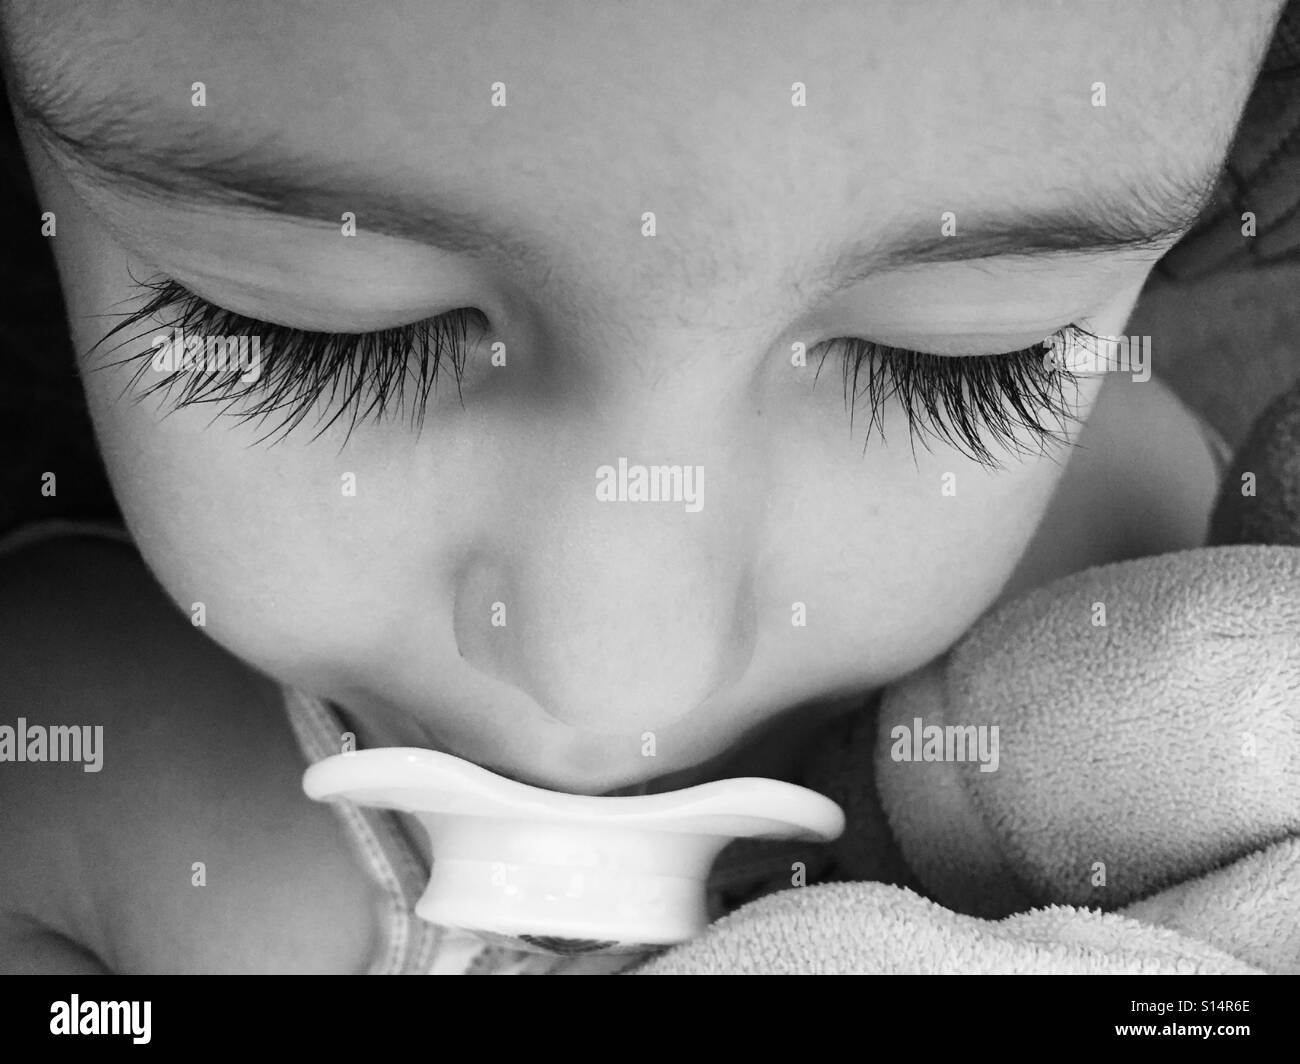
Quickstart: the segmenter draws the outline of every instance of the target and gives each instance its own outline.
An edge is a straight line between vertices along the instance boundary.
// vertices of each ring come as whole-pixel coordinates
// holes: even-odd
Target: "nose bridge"
[[[522,689],[556,720],[585,730],[639,734],[689,713],[715,690],[744,674],[753,655],[756,625],[750,541],[757,534],[758,494],[738,490],[733,477],[742,471],[721,451],[692,447],[629,447],[630,453],[593,454],[589,445],[559,473],[550,454],[550,472],[534,476],[532,497],[521,501],[511,525],[466,561],[456,575],[455,633],[462,656],[478,670]]]

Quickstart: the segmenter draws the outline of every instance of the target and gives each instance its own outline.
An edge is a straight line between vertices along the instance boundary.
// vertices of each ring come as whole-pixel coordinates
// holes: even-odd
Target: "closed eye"
[[[138,363],[128,386],[139,399],[162,392],[169,411],[199,404],[217,404],[219,414],[235,416],[242,422],[273,423],[258,442],[296,430],[312,410],[324,403],[313,440],[347,417],[350,432],[360,423],[409,407],[412,427],[418,429],[439,374],[450,368],[459,389],[471,338],[486,333],[490,323],[478,308],[463,308],[401,326],[366,333],[334,333],[306,331],[254,319],[211,303],[169,278],[137,282],[145,302],[99,340],[92,351],[117,334],[148,323],[147,335],[159,331],[154,319],[163,319],[163,328],[193,336],[258,336],[262,353],[261,371],[256,380],[244,380],[236,373],[193,372],[187,369],[155,371],[149,349],[108,364]],[[110,351],[141,341],[145,334],[135,333],[118,342]],[[159,378],[142,386],[151,372]]]
[[[211,303],[170,278],[135,281],[145,302],[101,338],[93,350],[135,326],[164,320],[163,328],[193,336],[258,336],[262,342],[262,372],[252,381],[237,374],[154,369],[149,349],[108,364],[138,363],[127,387],[141,398],[161,392],[169,410],[204,404],[216,404],[218,414],[272,426],[257,442],[294,432],[314,409],[320,408],[314,439],[346,417],[350,432],[360,423],[409,408],[412,427],[418,429],[439,374],[449,369],[459,390],[471,338],[484,335],[490,327],[486,316],[476,308],[462,308],[402,326],[366,333],[311,332],[260,321]],[[1047,355],[1056,345],[1072,346],[1099,338],[1072,323],[1040,343],[1019,351],[993,355],[952,356],[928,354],[853,337],[823,342],[817,376],[831,355],[839,356],[851,431],[859,405],[870,412],[864,449],[874,429],[884,441],[884,412],[895,399],[907,415],[911,441],[937,439],[987,467],[997,467],[996,447],[1027,453],[1026,437],[1041,451],[1049,442],[1064,443],[1067,423],[1077,420],[1077,401],[1065,393],[1078,379],[1067,368],[1049,367]],[[111,351],[144,339],[137,332],[119,341]],[[150,372],[159,378],[142,386]]]
[[[996,446],[1020,453],[1041,452],[1050,443],[1066,443],[1066,426],[1078,420],[1077,375],[1049,357],[1052,353],[1098,343],[1101,338],[1072,323],[1038,344],[1010,353],[964,356],[935,355],[850,337],[825,342],[818,375],[830,355],[839,355],[851,428],[859,405],[870,411],[864,449],[875,429],[885,442],[883,415],[890,400],[895,399],[906,413],[912,443],[936,438],[986,467],[997,467]]]

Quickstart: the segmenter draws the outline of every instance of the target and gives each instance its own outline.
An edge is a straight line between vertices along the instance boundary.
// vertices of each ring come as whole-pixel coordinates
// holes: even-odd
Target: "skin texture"
[[[851,242],[867,246],[952,211],[963,226],[987,212],[1016,213],[1211,171],[1225,152],[1278,4],[769,5],[734,16],[715,6],[369,4],[47,3],[3,6],[10,74],[71,114],[112,91],[138,96],[137,113],[114,126],[117,143],[199,141],[285,155],[329,185],[312,224],[151,194],[98,173],[76,149],[28,128],[25,141],[44,207],[59,217],[55,247],[77,349],[88,352],[141,278],[162,272],[232,311],[302,329],[354,331],[394,326],[461,306],[480,307],[492,325],[457,391],[444,380],[418,434],[400,417],[312,436],[311,422],[271,446],[255,424],[121,398],[132,371],[85,358],[84,380],[109,474],[144,558],[177,606],[205,605],[207,636],[269,676],[340,702],[374,741],[438,747],[545,787],[596,793],[657,777],[679,782],[765,721],[884,685],[942,653],[998,597],[1029,545],[1070,457],[1062,447],[1023,458],[992,444],[1001,468],[987,469],[940,442],[913,447],[897,400],[883,414],[888,445],[849,420],[836,373],[791,365],[791,345],[854,336],[955,357],[1018,350],[1075,321],[1100,334],[1120,334],[1149,270],[1177,234],[1148,249],[1028,261],[1015,255],[874,271],[835,295],[818,290],[817,269]],[[483,212],[510,235],[513,245],[453,254],[366,228],[375,200],[391,194]],[[702,465],[705,506],[597,502],[595,470],[624,456],[632,463]],[[1082,381],[1077,412],[1086,419],[1104,383]],[[791,107],[791,82],[808,84],[808,107]],[[490,341],[506,343],[507,366],[489,365]],[[357,236],[340,235],[342,212],[356,212]],[[489,106],[495,81],[507,85],[508,106]],[[190,105],[193,81],[207,85],[207,107]],[[792,603],[805,604],[807,627],[792,626]],[[641,235],[644,211],[656,212],[656,235]],[[1106,82],[1107,106],[1091,105],[1096,81]],[[506,604],[506,626],[491,625],[495,602]]]

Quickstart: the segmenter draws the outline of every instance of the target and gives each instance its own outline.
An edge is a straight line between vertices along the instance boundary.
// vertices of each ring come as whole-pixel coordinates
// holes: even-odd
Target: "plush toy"
[[[877,703],[831,732],[803,782],[842,803],[849,829],[835,845],[785,851],[775,889],[715,922],[704,936],[639,965],[636,973],[923,973],[1300,972],[1300,381],[1263,413],[1224,478],[1207,547],[1092,568],[1026,593],[988,614],[942,659],[887,689]]]

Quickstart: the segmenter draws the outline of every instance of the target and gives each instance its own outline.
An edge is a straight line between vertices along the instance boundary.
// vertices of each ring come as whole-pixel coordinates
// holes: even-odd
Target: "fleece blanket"
[[[987,615],[944,657],[888,689],[878,702],[834,728],[802,781],[844,805],[849,827],[838,842],[782,852],[783,867],[749,901],[712,924],[703,936],[638,964],[634,973],[1298,973],[1300,965],[1300,488],[1300,383],[1267,409],[1227,473],[1211,527],[1213,546],[1089,569],[1022,595]]]

